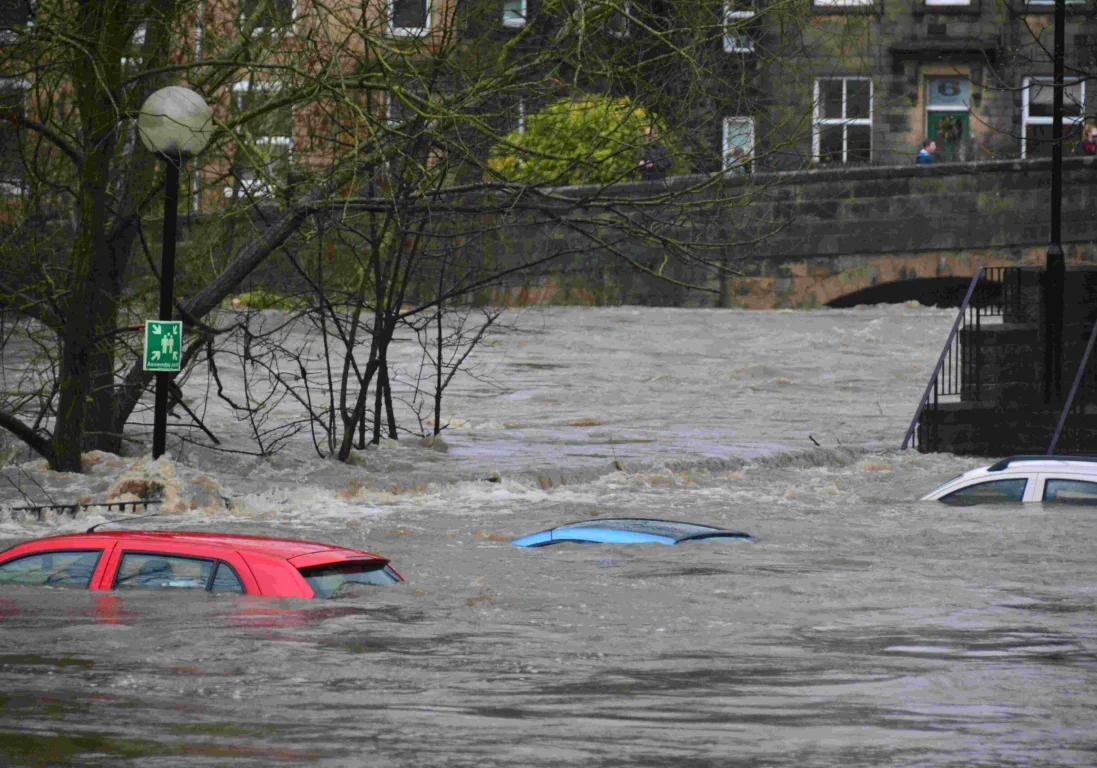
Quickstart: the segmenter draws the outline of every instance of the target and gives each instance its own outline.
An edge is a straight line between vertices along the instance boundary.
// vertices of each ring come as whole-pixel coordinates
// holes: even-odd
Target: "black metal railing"
[[[146,499],[148,500],[100,502],[88,502],[61,504],[54,504],[32,505],[11,508],[13,512],[20,512],[34,514],[40,521],[47,510],[63,514],[70,514],[74,516],[82,509],[93,507],[106,507],[108,511],[125,511],[128,507],[133,511],[137,511],[139,507],[146,511],[150,505],[157,505],[162,503],[162,499]]]
[[[962,400],[978,400],[982,393],[981,358],[980,349],[981,329],[984,318],[1018,319],[1021,315],[1021,269],[1017,267],[979,267],[972,278],[958,312],[957,316],[903,441],[902,448],[912,447],[921,448],[918,433],[918,426],[926,408],[937,409],[941,397],[957,396]]]
[[[1097,390],[1097,373],[1091,359],[1097,337],[1097,322],[1095,322],[1090,332],[1089,338],[1073,381],[1071,389],[1065,402],[1047,451],[1048,456],[1053,454],[1068,416],[1084,413],[1087,404],[1093,401],[1094,395]]]

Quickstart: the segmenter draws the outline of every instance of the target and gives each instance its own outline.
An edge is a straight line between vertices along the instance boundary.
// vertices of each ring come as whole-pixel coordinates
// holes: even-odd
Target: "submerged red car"
[[[107,531],[59,535],[25,542],[0,553],[0,585],[33,585],[106,590],[177,588],[280,597],[329,598],[344,584],[395,584],[404,580],[390,565],[390,559],[359,550],[307,541],[221,533],[142,531]]]

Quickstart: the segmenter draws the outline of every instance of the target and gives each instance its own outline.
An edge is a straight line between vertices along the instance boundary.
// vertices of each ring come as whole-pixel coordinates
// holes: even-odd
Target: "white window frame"
[[[732,165],[731,159],[732,153],[731,138],[733,134],[742,135],[742,130],[732,131],[732,126],[749,126],[749,141],[745,160],[753,166],[754,161],[755,139],[754,117],[745,116],[728,116],[723,118],[722,129],[722,139],[723,161],[722,166],[725,171],[732,171]],[[740,169],[735,172],[751,173],[753,168],[749,169]]]
[[[871,6],[875,4],[877,0],[812,0],[815,7],[858,7]]]
[[[1033,116],[1029,115],[1031,103],[1031,86],[1034,82],[1054,86],[1054,76],[1025,76],[1022,82],[1022,114],[1021,137],[1021,156],[1024,160],[1027,155],[1027,137],[1029,125],[1054,125],[1054,116]],[[1081,103],[1078,116],[1063,116],[1062,121],[1063,127],[1083,125],[1086,119],[1086,99],[1085,88],[1086,82],[1084,78],[1069,77],[1064,79],[1064,85],[1072,85],[1076,84],[1080,86]]]
[[[520,4],[520,18],[507,18],[506,0],[504,0],[502,21],[503,26],[508,27],[521,27],[526,24],[528,15],[528,0],[517,0]]]
[[[850,126],[868,126],[870,130],[869,152],[870,162],[873,152],[872,128],[873,124],[875,92],[874,82],[871,77],[857,76],[829,77],[816,78],[814,85],[813,121],[812,140],[812,157],[817,164],[820,160],[821,126],[839,125],[843,126],[842,166],[849,163],[848,133],[845,129]],[[852,81],[864,81],[869,83],[869,118],[846,118],[848,95],[848,83]],[[822,81],[837,81],[843,82],[842,118],[822,118],[823,104],[820,93]]]
[[[232,88],[234,101],[237,108],[241,108],[241,95],[253,91],[276,91],[282,89],[282,83],[278,81],[237,81]],[[291,124],[289,136],[264,136],[255,138],[255,143],[270,146],[283,146],[288,148],[288,155],[292,157],[294,146],[293,128],[294,108],[290,105]],[[274,193],[269,181],[261,178],[238,179],[242,191],[253,196],[270,196]],[[225,196],[232,196],[235,192],[234,186],[225,188]]]
[[[394,26],[393,22],[396,0],[386,0],[386,30],[389,35],[395,37],[406,37],[421,36],[427,34],[431,28],[431,23],[433,0],[422,0],[425,6],[425,26],[421,28],[407,28]]]
[[[22,89],[23,95],[23,110],[26,115],[32,83],[24,79],[0,77],[0,86],[7,92],[15,92]],[[0,194],[8,196],[21,196],[26,182],[25,178],[20,182],[14,183],[10,180],[0,179]]]
[[[291,8],[290,20],[288,26],[282,29],[262,27],[255,27],[251,33],[253,37],[266,34],[275,35],[293,35],[295,32],[295,27],[297,19],[297,4],[296,0],[289,0]],[[242,26],[246,18],[241,8],[239,22]]]
[[[735,0],[724,0],[723,8],[724,28],[723,43],[724,51],[728,53],[754,53],[754,40],[749,34],[735,35],[728,34],[728,29],[732,24],[742,20],[754,19],[756,12],[751,1],[751,10],[732,10],[735,6]],[[749,42],[749,47],[736,46],[735,43],[744,39]]]
[[[130,45],[135,47],[144,45],[147,34],[147,22],[141,22],[136,28],[130,40]],[[135,68],[140,67],[143,63],[143,59],[139,57],[121,57],[121,64],[124,69]]]
[[[524,98],[519,98],[515,105],[515,112],[517,119],[517,124],[516,128],[519,135],[523,135],[526,131],[526,106]]]
[[[933,6],[967,6],[971,5],[971,0],[924,0],[924,4],[928,7]]]

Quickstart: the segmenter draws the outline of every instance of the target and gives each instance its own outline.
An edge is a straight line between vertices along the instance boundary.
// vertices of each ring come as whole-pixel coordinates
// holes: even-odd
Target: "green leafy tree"
[[[489,167],[503,178],[519,183],[566,185],[595,183],[605,184],[634,179],[638,161],[651,140],[647,134],[654,127],[660,140],[670,151],[674,143],[665,123],[626,97],[615,98],[594,94],[558,100],[529,117],[524,128],[511,131],[492,150]],[[671,172],[684,170],[684,163],[678,159]]]

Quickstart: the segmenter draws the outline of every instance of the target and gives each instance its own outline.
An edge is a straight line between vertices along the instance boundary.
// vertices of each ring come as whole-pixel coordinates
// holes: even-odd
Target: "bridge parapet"
[[[723,250],[722,257],[740,276],[709,280],[701,271],[677,265],[670,276],[686,283],[707,280],[711,293],[667,285],[649,277],[625,274],[627,269],[609,256],[589,251],[539,277],[541,300],[570,302],[659,304],[683,306],[796,307],[928,297],[965,284],[978,266],[1042,264],[1048,243],[1051,175],[1050,159],[878,167],[859,167],[756,174],[720,180],[722,199],[730,198],[727,192],[741,186],[746,205],[723,205],[707,228],[719,227],[735,244]],[[1097,262],[1097,158],[1067,158],[1063,165],[1063,241],[1069,263]],[[703,177],[685,176],[654,183],[681,190],[697,186]],[[658,249],[637,247],[633,253],[640,262],[659,264],[664,256]],[[650,194],[651,183],[620,184],[621,196]],[[584,195],[584,187],[557,191]],[[600,291],[582,288],[597,279]]]

